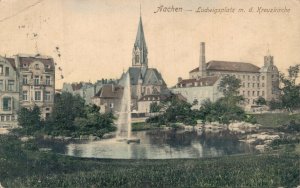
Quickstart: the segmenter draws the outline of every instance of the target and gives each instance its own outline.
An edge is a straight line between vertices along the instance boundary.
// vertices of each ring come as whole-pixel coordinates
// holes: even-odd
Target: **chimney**
[[[201,42],[200,45],[200,53],[199,68],[199,72],[201,77],[205,77],[206,75],[206,67],[205,52],[205,42]]]

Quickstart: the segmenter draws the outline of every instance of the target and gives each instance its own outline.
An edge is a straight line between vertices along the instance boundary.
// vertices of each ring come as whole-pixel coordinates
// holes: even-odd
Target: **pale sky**
[[[169,87],[173,86],[176,82],[178,77],[188,78],[188,72],[198,66],[200,42],[206,42],[206,60],[217,60],[240,61],[252,63],[261,67],[268,48],[274,57],[275,64],[281,71],[285,71],[289,66],[300,62],[300,0],[191,0],[187,1],[181,0],[0,0],[0,25],[1,29],[0,36],[0,55],[11,56],[18,53],[33,54],[38,52],[43,55],[53,56],[58,65],[56,66],[62,68],[63,80],[59,79],[60,72],[57,71],[57,88],[61,88],[63,82],[89,81],[93,82],[102,78],[119,78],[124,69],[126,70],[131,64],[132,50],[136,35],[140,12],[140,3],[142,8],[142,17],[146,41],[148,49],[148,59],[149,67],[155,67],[160,71]],[[197,7],[210,8],[242,8],[247,12],[241,13],[225,13],[221,14],[205,13],[196,13]],[[252,7],[255,12],[257,7],[270,8],[290,8],[290,13],[249,13],[248,10]],[[191,11],[154,13],[160,5],[179,7]],[[60,48],[61,58],[57,57],[56,47]],[[33,33],[38,33],[37,39],[33,37]]]

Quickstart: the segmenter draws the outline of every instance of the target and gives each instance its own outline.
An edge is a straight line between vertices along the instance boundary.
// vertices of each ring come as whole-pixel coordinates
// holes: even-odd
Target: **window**
[[[39,69],[39,65],[37,64],[35,64],[35,69]]]
[[[3,72],[3,65],[0,65],[0,73],[2,76]]]
[[[28,79],[27,75],[23,75],[23,84],[27,84],[28,83]]]
[[[40,83],[40,77],[38,76],[34,76],[34,85],[39,85]]]
[[[4,98],[3,99],[3,111],[10,111],[11,109],[11,100],[12,102],[11,98],[6,97]]]
[[[248,83],[248,89],[250,87],[250,83]]]
[[[5,76],[9,76],[9,67],[5,67]]]
[[[50,101],[51,99],[51,93],[47,91],[45,94],[45,99],[46,101]]]
[[[260,84],[258,82],[257,85],[258,89],[260,86]]]
[[[3,91],[4,89],[3,80],[0,80],[0,91]]]
[[[245,83],[243,81],[242,87],[245,87]]]
[[[253,83],[252,85],[253,89],[255,87],[255,83]]]
[[[245,75],[243,75],[243,79],[245,79]]]
[[[25,101],[29,100],[28,99],[28,91],[23,91],[22,99]]]
[[[262,96],[266,95],[265,94],[263,90],[262,92]]]
[[[245,96],[245,91],[243,91],[243,96]]]
[[[35,99],[34,97],[35,101],[41,101],[41,91],[35,91]]]
[[[248,74],[248,80],[250,80],[250,76]]]
[[[253,76],[253,81],[255,81],[255,76]]]
[[[46,76],[46,85],[51,85],[51,81],[50,76]]]
[[[114,107],[114,103],[110,103],[110,108],[113,108]]]
[[[255,96],[255,91],[253,91],[252,94],[252,96]]]
[[[8,91],[13,91],[14,89],[14,80],[9,80],[8,83]]]
[[[139,55],[137,55],[139,54],[135,55],[135,63],[138,64],[139,62]]]
[[[264,80],[264,78],[266,77],[262,76],[262,80]]]
[[[250,96],[250,91],[247,92],[248,96]]]
[[[263,82],[262,85],[263,88],[265,86]]]
[[[257,91],[257,96],[261,95],[260,94],[260,91]]]

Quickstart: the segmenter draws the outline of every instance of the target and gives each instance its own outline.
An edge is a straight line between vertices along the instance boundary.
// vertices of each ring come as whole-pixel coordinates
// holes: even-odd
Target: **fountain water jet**
[[[126,143],[135,142],[139,142],[140,140],[141,139],[134,138],[132,137],[131,132],[132,131],[131,124],[131,98],[130,81],[130,77],[128,72],[127,72],[125,77],[125,81],[122,99],[121,100],[120,110],[118,119],[117,124],[117,132],[116,136],[118,140],[125,140],[128,142]]]

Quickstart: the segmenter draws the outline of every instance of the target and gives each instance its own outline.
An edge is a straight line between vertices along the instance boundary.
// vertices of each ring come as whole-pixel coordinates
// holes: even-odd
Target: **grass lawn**
[[[295,152],[276,154],[272,153],[259,155],[242,155],[213,158],[191,159],[149,160],[124,160],[102,159],[88,159],[68,157],[50,153],[39,152],[31,145],[23,144],[14,137],[10,137],[0,136],[0,182],[5,187],[93,187],[278,187],[282,186],[287,187],[294,187],[300,184],[299,156]]]
[[[290,115],[287,113],[270,113],[266,114],[251,114],[258,120],[256,121],[264,127],[261,128],[275,128],[281,126],[281,125],[289,123],[289,121],[293,119],[299,122],[300,122],[300,114],[294,114]]]

